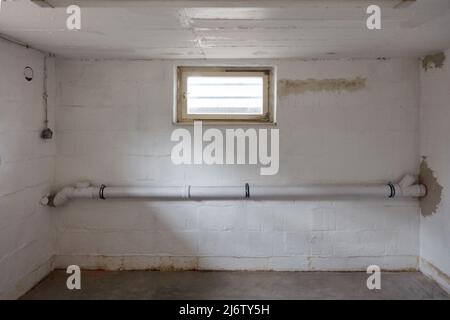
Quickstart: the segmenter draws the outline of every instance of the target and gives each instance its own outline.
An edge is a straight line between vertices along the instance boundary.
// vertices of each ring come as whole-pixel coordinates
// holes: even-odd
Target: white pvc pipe
[[[159,199],[163,200],[184,199],[189,199],[189,187],[105,187],[103,192],[103,196],[105,199],[112,198],[140,198]],[[97,194],[99,191],[97,188]]]
[[[47,196],[41,199],[41,204],[58,207],[73,199],[100,199],[123,198],[142,198],[150,200],[175,200],[180,199],[203,200],[229,200],[250,199],[259,200],[268,199],[272,200],[277,199],[301,199],[325,197],[385,197],[389,198],[400,197],[422,197],[426,195],[426,186],[415,183],[416,177],[407,174],[398,184],[376,185],[315,186],[283,187],[250,187],[247,183],[245,186],[231,187],[198,187],[194,186],[178,187],[91,187],[88,182],[79,183],[73,187],[66,187],[52,196]]]
[[[190,199],[197,200],[223,200],[242,199],[246,198],[245,186],[235,187],[196,187],[192,186],[188,189],[190,189]]]
[[[352,186],[317,186],[283,187],[252,187],[250,197],[252,199],[270,199],[287,198],[285,199],[294,198],[305,198],[328,197],[362,196],[370,196],[389,197],[391,193],[391,188],[387,185],[365,186],[359,186],[356,185]]]

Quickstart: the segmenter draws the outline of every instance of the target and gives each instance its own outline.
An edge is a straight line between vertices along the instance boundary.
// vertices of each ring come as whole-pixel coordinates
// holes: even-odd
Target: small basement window
[[[177,67],[177,94],[176,117],[177,123],[189,123],[199,119],[208,122],[235,123],[274,123],[274,108],[273,73],[272,68],[210,67]]]

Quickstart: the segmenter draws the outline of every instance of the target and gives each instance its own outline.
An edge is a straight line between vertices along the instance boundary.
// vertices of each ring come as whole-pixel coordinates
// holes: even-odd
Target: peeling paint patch
[[[323,91],[334,92],[350,91],[351,92],[356,91],[362,89],[366,86],[366,78],[357,77],[354,79],[323,79],[319,80],[315,79],[297,80],[291,80],[283,79],[278,82],[278,86],[279,94],[282,96],[293,94],[301,94],[307,92],[319,92]]]
[[[426,157],[424,157],[420,166],[420,172],[419,179],[420,183],[425,185],[427,189],[427,193],[425,197],[421,198],[420,202],[421,212],[423,216],[429,216],[437,212],[438,207],[441,201],[441,196],[443,188],[439,183],[437,179],[434,174],[434,172],[428,165],[426,161]]]
[[[428,69],[438,68],[442,68],[446,59],[445,53],[441,52],[432,55],[428,55],[423,58],[422,62],[422,66],[425,71],[428,71]]]

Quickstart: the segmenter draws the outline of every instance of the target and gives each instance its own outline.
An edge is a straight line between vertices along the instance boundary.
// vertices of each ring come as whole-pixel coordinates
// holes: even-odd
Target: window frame
[[[247,124],[251,123],[258,124],[275,124],[275,106],[274,97],[275,93],[274,82],[274,72],[273,67],[239,67],[203,66],[199,67],[187,66],[176,66],[176,85],[175,110],[175,123],[180,124],[191,124],[195,121],[202,121],[206,123],[236,124],[240,123]],[[227,77],[225,76],[236,77],[255,76],[263,78],[263,114],[254,115],[250,114],[187,114],[187,78],[191,76],[214,76]]]

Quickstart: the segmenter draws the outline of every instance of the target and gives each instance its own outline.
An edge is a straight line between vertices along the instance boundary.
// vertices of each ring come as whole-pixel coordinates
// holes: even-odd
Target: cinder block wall
[[[429,207],[421,218],[420,229],[420,241],[421,271],[431,276],[450,293],[450,192],[450,145],[449,141],[450,131],[450,49],[444,53],[446,58],[440,66],[439,55],[432,57],[426,57],[430,64],[427,70],[421,65],[421,128],[421,155],[426,157],[427,166],[432,174],[436,180],[431,184],[432,188],[431,192],[432,206],[436,209],[428,211]],[[435,62],[439,65],[434,66]]]
[[[0,39],[0,274],[0,299],[15,298],[24,293],[46,275],[52,269],[52,257],[55,251],[54,244],[54,229],[50,210],[39,205],[39,201],[53,182],[55,163],[55,140],[46,141],[40,140],[40,130],[42,130],[44,117],[43,108],[43,63],[44,55],[36,51],[8,43]],[[54,127],[54,103],[55,93],[54,62],[51,58],[48,62],[49,88],[49,106],[50,126]],[[28,65],[34,70],[34,79],[28,83],[24,76],[24,69]]]
[[[419,165],[419,72],[416,59],[313,61],[250,61],[254,63],[277,65],[279,80],[344,79],[366,78],[365,87],[355,91],[308,91],[278,96],[278,128],[280,132],[280,172],[274,176],[260,176],[258,166],[174,166],[170,159],[171,147],[170,135],[177,126],[172,125],[173,71],[175,65],[189,63],[182,61],[81,61],[59,59],[57,63],[58,104],[56,109],[57,143],[56,180],[59,186],[87,178],[96,184],[165,186],[180,185],[242,185],[247,182],[258,185],[296,185],[316,183],[377,183],[399,178],[406,173],[417,173]],[[326,270],[363,270],[370,264],[378,264],[384,268],[399,270],[417,268],[419,252],[419,209],[417,201],[348,199],[344,201],[179,202],[113,201],[77,201],[57,210],[57,240],[56,265],[60,268],[74,263],[86,268],[125,269],[171,269]]]

